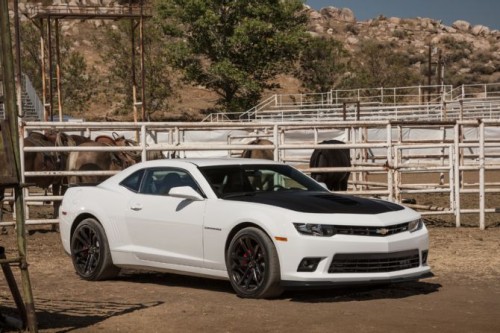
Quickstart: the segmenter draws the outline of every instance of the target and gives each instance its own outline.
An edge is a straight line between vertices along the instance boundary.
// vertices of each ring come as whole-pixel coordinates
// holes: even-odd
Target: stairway
[[[23,74],[22,79],[22,91],[21,96],[22,106],[22,110],[24,114],[23,120],[28,121],[37,121],[43,119],[43,107],[42,103],[37,94],[30,80],[27,76]],[[5,111],[3,102],[0,102],[0,119],[5,119]],[[0,101],[3,101],[2,95],[0,97]]]

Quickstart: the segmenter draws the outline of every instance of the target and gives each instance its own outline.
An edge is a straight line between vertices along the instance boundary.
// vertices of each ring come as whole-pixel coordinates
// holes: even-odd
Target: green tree
[[[132,59],[131,38],[132,34],[130,22],[118,22],[115,27],[108,27],[102,41],[97,42],[102,58],[109,70],[106,76],[108,82],[106,94],[116,95],[120,97],[121,102],[114,107],[118,113],[129,113],[133,102],[132,85]],[[156,111],[163,111],[169,107],[168,100],[174,95],[173,76],[172,70],[168,63],[165,45],[166,43],[159,31],[158,26],[147,20],[144,27],[143,41],[145,57],[144,61],[145,71],[145,100],[148,119]],[[135,36],[135,55],[136,81],[139,88],[141,83],[140,68],[139,43],[137,30]],[[139,90],[137,93],[140,101]]]
[[[361,44],[360,48],[353,56],[353,61],[350,78],[344,81],[343,87],[354,88],[394,87],[412,85],[418,83],[418,77],[414,71],[410,68],[410,58],[394,50],[389,43],[378,42],[374,41],[366,41]]]
[[[297,58],[305,33],[307,18],[303,12],[303,0],[270,0],[266,1],[254,0],[158,0],[156,9],[164,34],[174,39],[169,47],[174,65],[182,70],[186,81],[203,86],[215,92],[219,97],[217,104],[224,111],[240,112],[253,106],[257,103],[265,89],[271,89],[277,86],[271,81],[279,74],[292,68],[291,63]]]
[[[62,86],[65,88],[61,90],[64,103],[64,108],[70,113],[84,113],[88,108],[89,102],[95,94],[98,82],[95,68],[89,70],[84,57],[79,53],[73,51],[65,61],[62,67]]]
[[[297,76],[302,82],[303,87],[308,91],[313,92],[326,92],[337,86],[348,69],[348,54],[339,41],[331,39],[316,37],[311,37],[306,44],[301,54],[299,61],[299,67],[297,72]]]

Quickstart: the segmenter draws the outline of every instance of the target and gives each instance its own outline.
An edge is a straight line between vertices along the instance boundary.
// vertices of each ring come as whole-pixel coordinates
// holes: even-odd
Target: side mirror
[[[179,186],[177,187],[173,187],[168,193],[169,197],[170,196],[187,199],[197,201],[205,200],[204,199],[196,190],[189,186]]]
[[[322,182],[318,182],[321,186],[328,190],[328,188],[326,184],[327,183]]]

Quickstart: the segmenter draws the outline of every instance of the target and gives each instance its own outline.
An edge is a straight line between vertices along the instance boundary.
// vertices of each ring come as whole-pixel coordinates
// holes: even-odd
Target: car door
[[[167,191],[176,186],[192,186],[195,190],[200,191],[197,185],[189,173],[185,170],[170,168],[152,168],[146,170],[142,183],[140,191],[132,196],[129,202],[126,214],[126,222],[130,240],[133,251],[139,259],[170,264],[203,267],[203,222],[206,200],[193,200],[169,196]]]

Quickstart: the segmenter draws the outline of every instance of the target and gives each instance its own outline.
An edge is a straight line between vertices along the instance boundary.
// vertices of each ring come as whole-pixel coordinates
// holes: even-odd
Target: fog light
[[[323,258],[311,257],[305,258],[303,258],[298,267],[297,271],[300,272],[313,272],[316,270],[319,263],[322,259]]]
[[[428,250],[424,250],[423,252],[422,250],[422,265],[426,265],[427,264]]]

